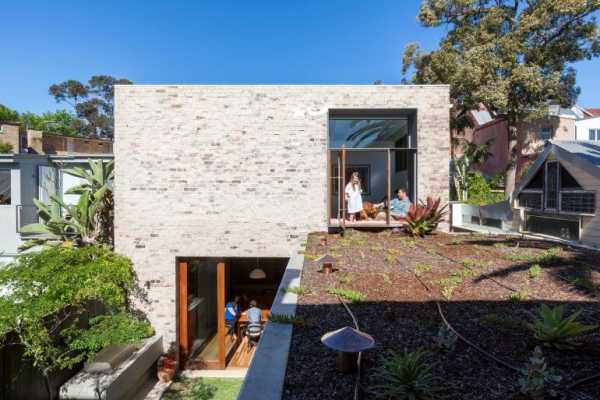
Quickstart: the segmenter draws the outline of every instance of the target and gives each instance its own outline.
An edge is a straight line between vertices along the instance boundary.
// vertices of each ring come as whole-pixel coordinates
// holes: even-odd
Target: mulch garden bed
[[[518,368],[524,368],[537,343],[524,323],[531,322],[542,304],[565,305],[568,315],[581,309],[580,323],[600,325],[600,269],[597,264],[600,253],[561,246],[550,242],[503,236],[434,234],[423,239],[413,239],[403,234],[347,231],[345,235],[316,233],[309,236],[305,252],[305,262],[301,285],[310,291],[300,296],[296,313],[309,323],[295,326],[284,386],[284,399],[352,399],[356,375],[338,373],[335,367],[336,354],[322,345],[319,340],[324,333],[351,325],[353,321],[335,296],[326,291],[332,287],[359,291],[367,297],[364,301],[348,303],[362,330],[376,340],[376,348],[363,352],[360,386],[361,399],[373,398],[368,389],[375,383],[374,373],[390,350],[396,352],[426,350],[440,391],[437,397],[447,399],[518,399],[520,374],[496,362],[459,340],[452,351],[439,351],[435,344],[442,321],[435,301],[439,302],[448,321],[459,333],[498,358]],[[562,376],[562,382],[552,387],[562,399],[600,399],[600,379],[566,390],[569,384],[581,378],[600,372],[600,332],[596,330],[581,337],[581,347],[568,351],[543,347],[543,354],[549,367]],[[318,258],[326,253],[336,257],[336,272],[326,275],[319,271]],[[321,245],[321,236],[327,236],[327,245]]]

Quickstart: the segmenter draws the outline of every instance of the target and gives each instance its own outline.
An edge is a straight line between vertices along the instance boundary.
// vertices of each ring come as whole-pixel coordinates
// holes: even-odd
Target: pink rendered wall
[[[508,153],[507,125],[505,120],[497,120],[473,130],[469,128],[465,133],[465,139],[470,140],[478,144],[483,144],[488,140],[493,139],[488,149],[492,154],[484,164],[476,166],[476,169],[480,171],[485,175],[492,176],[499,172],[505,172],[509,158]]]

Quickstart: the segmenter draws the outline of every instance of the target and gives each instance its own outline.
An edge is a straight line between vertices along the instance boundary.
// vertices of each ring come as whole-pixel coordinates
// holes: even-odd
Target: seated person
[[[408,212],[411,203],[406,192],[402,187],[397,190],[397,196],[392,199],[390,203],[390,213],[393,218],[397,220],[400,220],[405,218]]]
[[[260,337],[262,330],[261,317],[262,313],[260,308],[258,308],[255,300],[250,301],[250,307],[247,313],[248,322],[249,322],[246,333],[252,345],[256,343]]]
[[[250,307],[247,312],[247,315],[249,324],[259,324],[261,323],[261,319],[262,313],[261,309],[257,307],[257,303],[255,300],[251,300],[250,303]]]
[[[233,301],[228,302],[225,307],[225,325],[232,331],[236,323],[239,312],[239,306],[240,296],[235,296]]]

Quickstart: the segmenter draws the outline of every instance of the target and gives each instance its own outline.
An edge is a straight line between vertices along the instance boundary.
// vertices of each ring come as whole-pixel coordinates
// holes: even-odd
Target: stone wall
[[[418,193],[421,198],[431,193],[447,202],[449,191],[449,86],[444,86],[155,86],[116,86],[115,133],[114,151],[116,163],[115,188],[115,250],[132,258],[142,285],[147,286],[150,304],[144,306],[153,324],[168,342],[176,339],[176,257],[207,256],[258,256],[285,257],[296,252],[308,232],[327,229],[327,184],[326,180],[328,117],[329,109],[417,109],[418,173]]]

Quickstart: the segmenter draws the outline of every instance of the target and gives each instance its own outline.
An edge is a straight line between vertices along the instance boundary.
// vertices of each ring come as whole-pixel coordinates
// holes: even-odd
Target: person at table
[[[261,308],[257,307],[257,303],[254,299],[250,301],[250,306],[247,312],[247,316],[249,324],[259,324],[261,323],[262,313]]]
[[[240,296],[235,296],[233,300],[227,303],[225,307],[225,324],[231,332],[235,325],[237,318],[239,314],[239,306]]]
[[[396,220],[405,218],[408,212],[411,202],[406,192],[402,187],[397,190],[396,196],[391,200],[390,205],[390,215]]]

